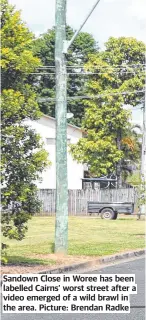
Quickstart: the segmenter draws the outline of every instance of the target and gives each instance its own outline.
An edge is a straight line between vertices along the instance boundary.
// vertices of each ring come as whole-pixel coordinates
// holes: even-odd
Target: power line
[[[105,74],[107,71],[103,72],[67,72],[66,75],[98,75]],[[135,70],[131,71],[122,71],[120,69],[119,73],[118,71],[112,71],[111,69],[111,73],[114,74],[119,74],[121,71],[122,73],[123,74],[132,74],[136,71]],[[46,72],[44,73],[38,72],[36,73],[31,73],[29,74],[38,75],[54,75],[57,73],[53,72]],[[139,73],[145,72],[145,70],[144,70]],[[111,75],[110,73],[109,75]]]
[[[100,72],[100,70],[95,72],[93,71],[88,71],[82,68],[79,69],[83,69],[82,70],[78,72],[68,72],[65,74],[74,75],[72,74],[83,75],[90,75],[103,74],[109,70],[109,72],[114,73],[133,73],[140,70],[137,70],[142,68],[130,68],[130,70],[125,70],[125,68],[124,67],[118,68],[113,68],[109,66],[107,68],[106,66],[104,70],[104,67],[99,67],[97,68],[102,70]],[[47,67],[42,67],[38,68],[38,70],[41,69],[41,71],[39,72],[35,72],[29,74],[39,75],[43,75],[56,74],[56,72],[52,72],[56,68],[53,66],[49,66]],[[52,71],[50,72],[42,72],[44,68],[44,70],[48,69],[52,69]],[[141,72],[145,72],[145,67],[139,71]],[[76,69],[75,65],[74,67],[71,67],[72,70],[72,68]],[[70,69],[70,67],[67,68]]]
[[[122,92],[117,92],[101,94],[92,96],[81,96],[67,97],[67,100],[71,100],[86,99],[93,99],[102,97],[107,96],[120,95],[131,94],[140,93],[144,92],[144,88],[143,90],[128,91]],[[56,99],[54,98],[43,98],[39,100],[41,101],[39,102],[52,101],[56,101]],[[64,100],[59,100],[60,102]]]
[[[125,65],[127,64],[123,65],[122,64],[120,65],[113,65],[103,66],[99,66],[93,65],[89,67],[93,68],[91,67],[103,69],[104,68],[124,68],[129,67],[127,68],[136,67],[146,66],[146,64],[135,64],[127,65],[129,64]],[[85,68],[85,65],[72,65],[70,66],[65,66],[68,68]],[[52,66],[42,66],[38,67],[38,69],[49,68],[55,68],[55,64],[54,66],[50,65]]]

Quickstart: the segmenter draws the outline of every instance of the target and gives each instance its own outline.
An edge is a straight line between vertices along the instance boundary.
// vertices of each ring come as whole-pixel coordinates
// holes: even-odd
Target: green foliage
[[[105,43],[106,48],[102,55],[103,60],[107,62],[110,66],[119,66],[116,69],[118,78],[117,87],[121,92],[126,91],[133,91],[137,90],[139,91],[144,89],[145,79],[145,70],[144,72],[145,56],[146,46],[143,42],[131,37],[123,37],[115,38],[111,37],[106,44]],[[144,96],[144,91],[140,93],[126,94],[124,96],[124,104],[131,104],[134,106],[138,104]]]
[[[146,183],[145,181],[141,181],[141,183],[138,188],[138,205],[139,207],[146,204]]]
[[[131,176],[133,171],[131,168],[132,164],[135,168],[135,164],[138,169],[141,157],[141,142],[142,134],[137,132],[137,126],[133,125],[130,126],[126,132],[125,137],[123,134],[123,137],[121,141],[121,149],[122,149],[124,153],[124,157],[122,161],[123,177],[125,181],[129,175],[129,183],[131,180],[133,184],[135,180],[133,180],[135,176]],[[128,160],[130,164],[128,167],[127,163],[127,159]]]
[[[1,181],[2,185],[2,231],[4,236],[12,239],[23,240],[27,227],[27,222],[36,211],[39,210],[39,203],[36,196],[37,188],[36,190],[35,181],[40,178],[40,174],[49,163],[47,153],[43,148],[40,137],[27,125],[27,120],[35,120],[39,118],[41,114],[38,107],[36,94],[32,86],[33,83],[27,84],[30,71],[35,71],[40,64],[39,59],[33,55],[32,51],[33,39],[32,35],[21,20],[20,13],[14,10],[16,9],[8,4],[8,0],[2,0],[1,6],[2,8],[2,27],[1,31],[2,37],[2,128],[1,133],[2,139],[1,143],[2,149],[2,159],[1,163],[2,169]]]
[[[74,67],[78,65],[83,65],[87,62],[89,54],[98,52],[98,48],[97,44],[94,39],[89,33],[81,32],[78,36],[73,43],[66,56],[67,62],[67,72],[70,73],[67,78],[67,95],[71,97],[85,95],[86,93],[86,88],[85,83],[87,77],[84,77],[84,75],[76,75],[79,69]],[[45,71],[39,70],[40,73],[47,73],[46,75],[42,75],[35,77],[36,81],[36,89],[41,98],[55,98],[55,69],[51,67],[55,65],[54,57],[55,43],[55,29],[53,28],[39,38],[35,40],[34,45],[34,51],[37,56],[41,59],[42,65],[49,67]],[[84,112],[84,106],[81,99],[74,101],[68,101],[68,111],[72,112],[74,115],[72,122],[77,125],[80,125]],[[41,111],[51,116],[55,116],[55,101],[46,101],[40,103]],[[66,31],[68,41],[73,36],[74,32],[68,25]]]
[[[107,60],[110,65],[116,65],[127,64],[131,65],[136,64],[138,65],[142,63],[143,65],[145,62],[144,56],[145,52],[145,45],[142,41],[138,41],[136,38],[130,37],[120,37],[118,38],[110,37],[108,41],[105,44],[105,51],[103,52],[103,56],[105,60]]]
[[[14,7],[8,4],[8,0],[1,0],[2,26],[1,30],[2,46],[1,52],[2,78],[2,88],[9,89],[20,89],[20,92],[22,86],[27,78],[29,73],[34,71],[40,65],[40,61],[37,57],[33,55],[32,49],[33,45],[33,35],[28,29],[22,21],[20,16],[20,12],[16,11]]]
[[[123,152],[117,148],[116,140],[118,131],[122,126],[125,132],[127,128],[127,120],[128,114],[121,106],[121,98],[118,99],[114,97],[108,95],[104,97],[104,102],[102,101],[98,102],[94,101],[87,102],[88,107],[85,112],[85,117],[83,123],[83,129],[86,133],[86,136],[84,138],[80,139],[77,145],[71,145],[71,151],[75,159],[82,162],[87,164],[90,168],[90,172],[94,175],[99,176],[108,174],[115,170],[115,167],[118,162],[123,156]]]
[[[82,123],[82,129],[85,134],[83,138],[79,140],[78,144],[71,146],[71,152],[76,160],[87,164],[92,175],[99,176],[107,174],[118,171],[127,170],[125,166],[127,159],[134,163],[138,161],[140,156],[140,146],[139,137],[134,133],[130,123],[130,114],[123,107],[125,103],[136,105],[144,96],[144,73],[145,49],[145,45],[141,42],[133,38],[110,38],[106,45],[105,51],[95,54],[91,54],[88,61],[85,65],[85,69],[93,74],[89,78],[86,87],[88,94],[92,99],[83,101],[84,106],[86,106],[84,119]],[[143,90],[141,93],[130,93],[120,94],[126,91],[137,91]],[[124,142],[130,139],[133,147],[129,144]]]
[[[141,183],[140,171],[136,171],[138,172],[135,172],[130,176],[127,178],[127,182],[133,186],[136,187],[140,185]]]
[[[7,253],[7,249],[10,247],[7,245],[2,243],[1,247],[2,245],[1,259],[1,261],[3,265],[7,264],[8,260]]]
[[[137,205],[139,208],[139,210],[141,206],[145,204],[146,204],[146,181],[144,181],[144,177],[141,177],[140,170],[134,173],[129,177],[128,176],[127,182],[134,186],[136,188],[137,192]]]

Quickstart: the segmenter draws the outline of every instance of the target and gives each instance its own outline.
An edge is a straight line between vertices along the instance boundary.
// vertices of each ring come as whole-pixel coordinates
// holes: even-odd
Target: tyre
[[[110,208],[106,208],[102,210],[101,213],[101,217],[102,219],[111,220],[115,220],[117,218],[117,214],[118,213],[114,212],[114,210]]]
[[[118,213],[116,212],[113,213],[115,214],[113,220],[116,220],[118,215]]]

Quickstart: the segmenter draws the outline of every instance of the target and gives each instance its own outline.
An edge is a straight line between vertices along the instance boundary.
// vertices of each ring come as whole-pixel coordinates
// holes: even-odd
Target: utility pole
[[[55,253],[67,253],[68,241],[68,191],[67,168],[67,94],[66,63],[66,59],[65,55],[67,54],[69,48],[77,36],[96,7],[100,0],[96,0],[94,5],[85,19],[70,41],[66,41],[66,0],[56,0],[56,6],[55,21],[56,25],[55,48],[55,57],[56,79],[56,141],[56,212],[55,235]]]
[[[146,189],[146,73],[145,75],[145,95],[143,105],[143,122],[142,139],[142,149],[141,166],[141,173],[142,189],[144,193],[143,197],[145,197]],[[141,205],[140,212],[142,214],[146,214],[146,199],[144,199],[144,201],[145,203]]]
[[[146,177],[146,106],[145,106],[146,104],[144,100],[143,105],[143,121],[142,136],[142,150],[141,165],[141,176],[143,176],[143,178]]]
[[[64,41],[66,40],[66,0],[56,0],[56,10],[55,19],[56,25],[55,48],[55,58],[56,80],[56,111],[55,109],[56,117],[56,213],[55,236],[55,252],[62,253],[66,253],[68,244],[68,192],[67,169],[67,117],[66,80],[66,65],[65,56],[63,52]]]

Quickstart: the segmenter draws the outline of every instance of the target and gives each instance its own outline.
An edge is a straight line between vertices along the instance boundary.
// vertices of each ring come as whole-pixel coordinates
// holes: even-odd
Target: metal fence
[[[87,215],[87,202],[89,201],[110,202],[132,202],[136,203],[137,199],[137,196],[136,189],[132,188],[124,189],[120,189],[102,190],[98,188],[99,189],[93,190],[94,189],[80,190],[69,190],[68,193],[68,205],[69,215],[75,216],[78,215]],[[55,215],[56,199],[56,190],[54,189],[42,189],[38,191],[38,197],[41,201],[42,205],[41,209],[39,213],[36,214],[39,216],[53,216]]]

